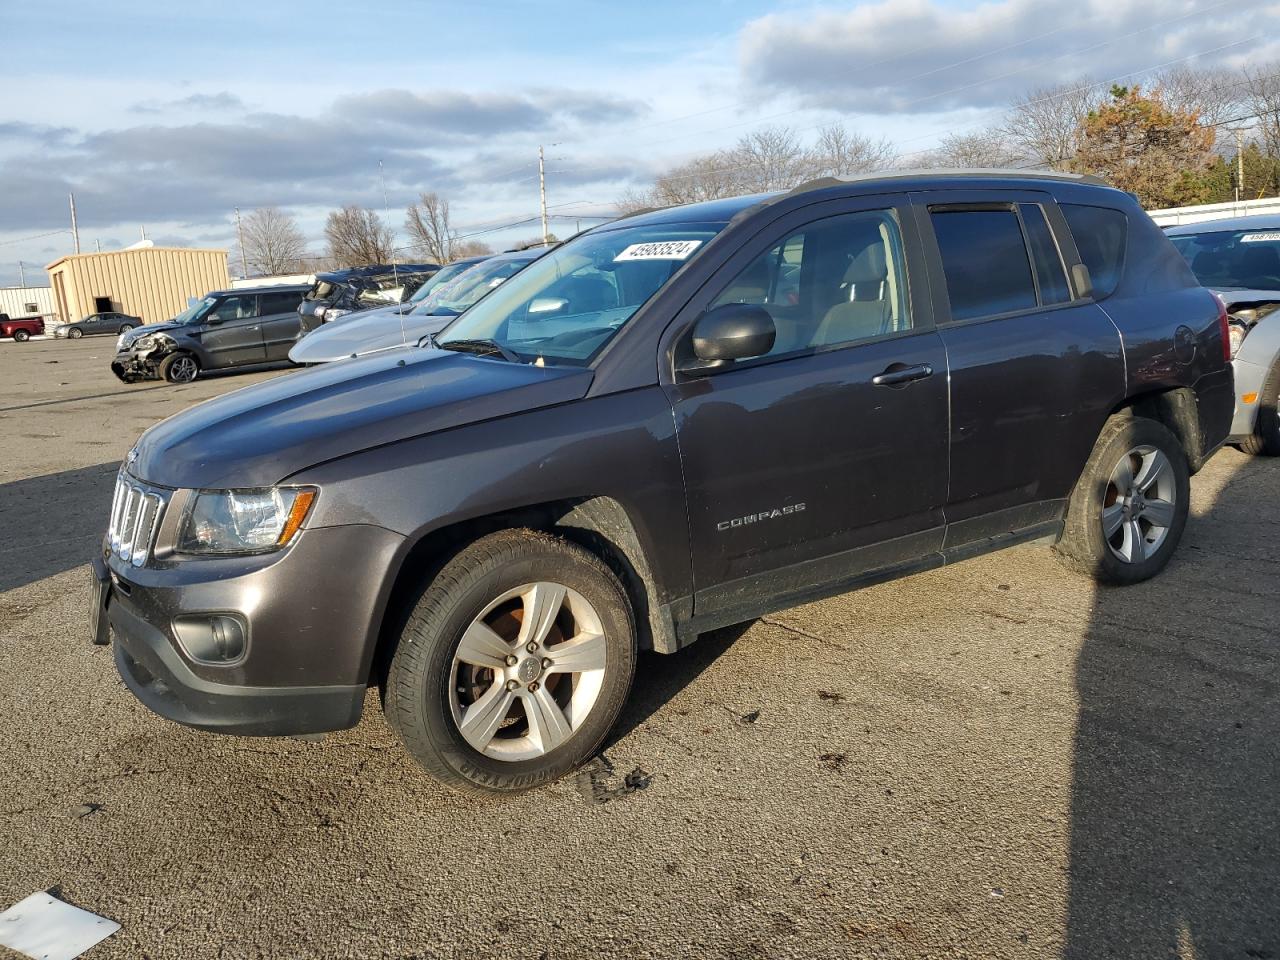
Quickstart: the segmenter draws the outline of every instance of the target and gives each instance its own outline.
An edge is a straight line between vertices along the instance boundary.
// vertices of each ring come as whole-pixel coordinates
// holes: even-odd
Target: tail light
[[[1233,352],[1231,339],[1229,318],[1225,301],[1218,294],[1212,294],[1217,302],[1219,311],[1218,319],[1223,351],[1225,361],[1230,362],[1233,358]]]

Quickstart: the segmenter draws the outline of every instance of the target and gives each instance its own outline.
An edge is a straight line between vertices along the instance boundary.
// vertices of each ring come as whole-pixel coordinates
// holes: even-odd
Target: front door
[[[786,216],[728,261],[682,313],[674,348],[678,359],[694,319],[705,310],[733,301],[762,305],[773,317],[779,333],[770,354],[700,376],[673,374],[669,386],[686,485],[695,584],[694,615],[728,619],[735,613],[748,616],[781,600],[935,553],[941,548],[947,483],[947,375],[945,351],[933,326],[922,258],[904,197],[836,201]]]
[[[258,310],[258,296],[254,294],[222,296],[201,320],[201,341],[208,353],[214,368],[263,362],[266,358]]]

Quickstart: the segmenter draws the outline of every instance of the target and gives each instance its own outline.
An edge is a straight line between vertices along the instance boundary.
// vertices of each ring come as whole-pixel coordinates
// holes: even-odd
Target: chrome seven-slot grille
[[[135,566],[142,566],[146,561],[154,544],[165,504],[164,498],[157,492],[148,491],[121,472],[117,478],[108,532],[108,543],[111,551],[123,560]]]

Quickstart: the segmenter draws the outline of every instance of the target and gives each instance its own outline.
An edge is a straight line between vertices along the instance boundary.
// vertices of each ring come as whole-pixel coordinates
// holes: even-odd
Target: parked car
[[[406,346],[416,346],[423,338],[441,330],[459,314],[544,253],[541,248],[505,253],[486,258],[440,285],[403,316],[395,308],[354,314],[323,326],[302,337],[288,355],[293,362],[306,365],[330,362]]]
[[[39,317],[34,317],[11,319],[7,313],[0,313],[0,337],[13,339],[18,342],[25,342],[33,336],[44,334],[45,327],[43,319]]]
[[[203,371],[285,360],[299,328],[298,307],[309,288],[305,285],[274,285],[211,292],[167,323],[149,325],[126,332],[119,338],[111,369],[125,383],[156,377],[178,383],[192,382]]]
[[[1280,307],[1280,215],[1261,215],[1196,223],[1169,228],[1167,234],[1203,285],[1215,291],[1223,300],[1229,315],[1235,383],[1235,412],[1230,439],[1246,452],[1280,457],[1280,316],[1272,317]]]
[[[445,784],[468,791],[518,791],[564,775],[600,747],[629,693],[638,649],[676,652],[704,632],[781,608],[1031,540],[1053,539],[1067,563],[1107,583],[1132,584],[1160,572],[1177,546],[1188,516],[1189,478],[1226,440],[1233,410],[1225,313],[1131,196],[1080,176],[976,173],[824,179],[787,193],[721,200],[633,215],[594,229],[550,251],[461,315],[426,348],[368,356],[255,385],[190,408],[147,430],[122,465],[105,542],[94,560],[93,639],[109,641],[124,682],[152,711],[185,724],[228,733],[309,734],[355,725],[369,685],[383,689],[386,717],[412,755]]]
[[[78,339],[83,336],[102,335],[116,335],[123,334],[142,325],[142,320],[138,317],[118,312],[100,312],[88,316],[78,321],[56,325],[53,329],[53,337],[58,338]]]
[[[397,304],[411,297],[416,290],[441,268],[435,264],[398,264],[394,265],[375,265],[317,274],[314,283],[298,309],[302,318],[302,331],[307,332],[352,312]]]

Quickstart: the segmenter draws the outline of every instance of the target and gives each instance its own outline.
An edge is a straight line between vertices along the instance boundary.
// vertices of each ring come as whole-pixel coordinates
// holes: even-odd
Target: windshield
[[[518,356],[582,365],[587,363],[651,296],[723,228],[724,224],[681,223],[638,226],[587,233],[551,251],[448,327],[437,339],[442,346],[454,341],[491,340]]]
[[[460,314],[490,291],[518,272],[531,261],[525,258],[513,259],[496,258],[472,266],[436,288],[410,312],[414,315],[425,316],[453,315]]]
[[[407,302],[415,304],[419,303],[435,290],[445,283],[455,278],[475,265],[475,261],[464,261],[446,265],[433,275],[414,292]]]
[[[206,297],[190,305],[190,306],[175,317],[172,322],[176,324],[186,325],[195,322],[217,302],[215,297]]]
[[[1186,260],[1202,285],[1222,289],[1280,289],[1280,230],[1235,230],[1170,236],[1170,240]]]

